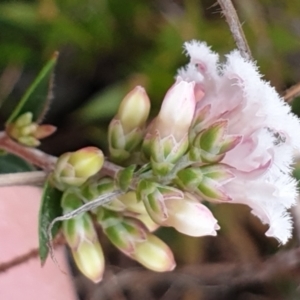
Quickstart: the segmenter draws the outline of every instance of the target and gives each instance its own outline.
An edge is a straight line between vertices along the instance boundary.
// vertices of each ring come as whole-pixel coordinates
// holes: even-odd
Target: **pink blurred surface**
[[[33,187],[6,187],[0,189],[0,264],[6,262],[31,250],[38,247],[38,212],[40,200],[41,190]],[[8,299],[13,300],[17,299],[30,300],[40,299],[47,300],[72,300],[76,298],[72,282],[69,276],[61,272],[51,259],[48,259],[44,267],[42,268],[38,259],[34,258],[21,265],[15,267],[3,273],[0,273],[0,299]],[[68,271],[62,247],[54,252],[63,271]]]

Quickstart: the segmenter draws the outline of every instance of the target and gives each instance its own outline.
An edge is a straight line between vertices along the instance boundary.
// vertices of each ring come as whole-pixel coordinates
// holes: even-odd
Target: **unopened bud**
[[[78,268],[84,275],[96,283],[97,282],[101,281],[104,270],[104,258],[102,249],[98,240],[91,216],[86,212],[68,220],[64,220],[62,226],[64,235],[68,245],[71,249],[73,257]],[[64,192],[61,205],[63,209],[63,213],[65,214],[76,209],[82,205],[82,201],[77,193],[70,190]]]
[[[92,176],[96,174],[102,167],[104,161],[104,157],[102,151],[95,147],[87,147],[79,150],[75,152],[69,152],[64,154],[58,158],[53,174],[54,181],[57,187],[62,190],[69,186],[81,186],[85,182]]]
[[[133,130],[137,128],[143,128],[147,120],[150,110],[150,101],[146,92],[144,88],[140,86],[136,86],[131,92],[127,94],[120,104],[118,112],[115,118],[121,122],[124,133],[125,134],[129,133]]]
[[[8,135],[20,143],[27,146],[31,147],[35,147],[41,145],[39,140],[49,136],[56,131],[56,127],[51,125],[39,125],[33,121],[32,123],[33,115],[31,112],[27,112],[17,118],[15,122],[7,124],[6,129]]]
[[[221,120],[214,123],[210,126],[203,130],[199,132],[191,142],[191,148],[190,146],[189,156],[192,161],[202,162],[207,163],[216,163],[222,160],[226,153],[227,152],[237,146],[242,140],[242,135],[227,135],[227,130],[228,122],[225,120]],[[191,130],[190,135],[190,140],[193,135]]]
[[[95,283],[101,282],[103,276],[105,263],[104,258],[103,252],[100,244],[98,241],[91,243],[87,241],[83,241],[79,246],[76,251],[72,250],[72,254],[76,264],[78,268],[84,275]]]
[[[180,200],[176,199],[170,199],[166,201],[166,205],[168,213],[168,218],[161,224],[164,226],[169,226],[173,227],[178,231],[184,234],[197,237],[200,236],[211,235],[216,236],[216,230],[220,229],[217,224],[217,220],[213,216],[209,209],[198,201],[197,199],[190,194],[185,193],[185,198]]]
[[[150,111],[150,101],[145,91],[142,87],[138,86],[130,92],[122,101],[117,114],[110,123],[108,133],[109,147],[111,158],[116,161],[120,162],[126,160],[142,141],[144,131],[144,127]]]
[[[172,271],[176,265],[173,254],[170,248],[161,240],[152,234],[147,234],[147,240],[136,245],[136,249],[134,259],[143,265],[147,268],[154,271],[159,272]]]
[[[226,193],[223,187],[224,184],[229,182],[235,177],[230,167],[224,164],[215,164],[196,168],[188,168],[181,170],[177,173],[177,177],[175,181],[179,187],[191,193],[194,193],[200,196],[204,199],[208,201],[230,201],[231,197]]]
[[[143,144],[143,150],[144,154],[151,162],[152,169],[155,174],[163,176],[167,175],[173,168],[175,163],[182,157],[188,148],[188,132],[192,122],[196,104],[194,92],[194,82],[187,82],[179,78],[174,85],[170,88],[165,97],[162,104],[161,109],[158,115],[149,126]]]

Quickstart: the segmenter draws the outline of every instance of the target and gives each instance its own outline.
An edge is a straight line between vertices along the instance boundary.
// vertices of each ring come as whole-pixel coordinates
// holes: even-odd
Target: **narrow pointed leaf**
[[[12,113],[8,119],[6,123],[7,125],[16,121],[19,117],[25,113],[30,112],[33,114],[33,121],[38,123],[43,117],[48,108],[49,103],[51,96],[51,89],[53,78],[53,72],[59,53],[55,52],[52,57],[40,72],[36,78],[29,87]]]
[[[49,252],[48,243],[49,243],[47,235],[47,231],[51,222],[57,217],[62,215],[61,200],[62,192],[58,190],[50,185],[49,181],[47,181],[44,187],[40,209],[39,214],[39,254],[42,265],[46,260]],[[52,231],[53,239],[58,232],[61,226],[61,221],[54,224]]]

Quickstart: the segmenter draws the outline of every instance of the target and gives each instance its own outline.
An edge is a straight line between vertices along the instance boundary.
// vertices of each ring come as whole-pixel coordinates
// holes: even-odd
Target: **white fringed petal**
[[[236,178],[225,186],[226,191],[233,199],[232,203],[240,203],[250,206],[253,214],[260,218],[263,223],[269,224],[269,229],[265,235],[274,237],[284,244],[291,236],[292,225],[290,216],[287,209],[294,205],[297,194],[296,182],[290,176],[295,150],[300,150],[300,123],[298,118],[292,114],[289,106],[283,100],[269,83],[263,80],[255,63],[245,60],[236,49],[227,55],[225,64],[219,63],[219,56],[210,49],[206,43],[192,41],[184,45],[185,52],[190,58],[190,62],[186,67],[179,70],[178,74],[188,81],[195,81],[196,86],[200,86],[205,95],[196,106],[198,110],[207,105],[211,107],[209,116],[205,120],[205,127],[221,119],[228,121],[228,134],[235,134],[244,136],[242,142],[232,150],[228,152],[222,162],[236,169]]]

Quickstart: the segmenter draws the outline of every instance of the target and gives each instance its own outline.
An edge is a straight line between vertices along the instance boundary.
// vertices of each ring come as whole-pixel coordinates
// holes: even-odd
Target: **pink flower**
[[[265,235],[277,238],[281,243],[286,243],[291,236],[292,223],[287,209],[294,205],[297,194],[296,187],[296,182],[291,176],[291,165],[293,161],[293,152],[300,149],[300,124],[298,119],[291,113],[290,108],[280,97],[269,83],[261,79],[255,64],[242,58],[238,51],[234,51],[226,56],[227,60],[224,64],[219,63],[219,57],[204,43],[193,41],[185,44],[185,50],[190,59],[190,63],[184,68],[178,71],[178,75],[186,81],[195,82],[195,96],[199,95],[199,89],[205,94],[200,93],[201,102],[198,100],[193,124],[190,130],[190,143],[197,141],[200,148],[204,142],[201,138],[209,128],[213,128],[217,122],[224,121],[224,126],[219,146],[215,144],[200,151],[197,155],[204,159],[197,164],[201,166],[205,164],[205,159],[209,159],[210,163],[220,163],[228,165],[234,176],[223,184],[222,188],[231,199],[231,203],[240,203],[250,206],[254,214],[270,227]],[[224,148],[226,141],[229,146]]]

